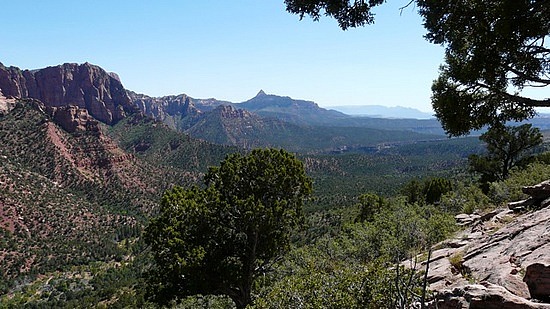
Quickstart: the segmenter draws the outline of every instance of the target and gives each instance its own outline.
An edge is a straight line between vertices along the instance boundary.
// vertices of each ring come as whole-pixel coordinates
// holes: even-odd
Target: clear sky
[[[262,88],[267,93],[314,101],[321,106],[356,105],[407,106],[430,112],[430,87],[438,72],[443,56],[443,47],[431,44],[423,39],[424,31],[421,20],[414,7],[407,8],[400,14],[399,8],[409,1],[391,1],[375,10],[377,24],[342,32],[334,20],[326,18],[314,23],[308,17],[300,21],[298,16],[286,13],[283,0],[165,0],[150,1],[130,0],[0,0],[2,11],[0,62],[26,69],[35,69],[67,62],[90,62],[118,74],[127,89],[153,96],[185,93],[196,98],[214,98],[236,102],[244,101],[252,97]]]

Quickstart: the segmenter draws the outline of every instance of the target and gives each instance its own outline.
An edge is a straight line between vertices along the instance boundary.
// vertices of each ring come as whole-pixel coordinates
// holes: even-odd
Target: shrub
[[[500,203],[520,200],[526,198],[526,195],[521,191],[522,187],[536,184],[546,180],[550,179],[550,165],[544,163],[536,162],[530,164],[524,169],[516,169],[512,171],[509,178],[503,181],[491,183],[490,186],[489,195],[496,203]]]
[[[466,185],[462,183],[459,183],[454,191],[451,191],[443,195],[441,199],[440,207],[445,211],[453,213],[459,213],[461,212],[469,214],[473,213],[477,209],[483,210],[491,207],[492,205],[490,199],[483,193],[481,189],[474,185]]]

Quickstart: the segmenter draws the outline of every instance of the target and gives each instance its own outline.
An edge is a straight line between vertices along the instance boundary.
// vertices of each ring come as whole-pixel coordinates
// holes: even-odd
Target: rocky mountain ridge
[[[0,114],[11,109],[14,103],[7,103],[14,98],[29,98],[41,101],[55,121],[69,132],[81,130],[88,125],[93,127],[96,120],[107,125],[113,125],[132,114],[142,113],[164,123],[173,129],[213,143],[249,148],[256,147],[291,147],[293,151],[335,151],[357,149],[364,147],[377,147],[377,143],[388,141],[393,142],[434,139],[434,136],[418,135],[391,130],[381,131],[377,126],[359,129],[345,128],[350,117],[338,112],[325,110],[313,102],[267,94],[262,90],[254,98],[242,103],[234,103],[212,99],[195,99],[183,94],[156,98],[126,90],[122,85],[118,76],[89,63],[80,64],[66,64],[35,70],[24,70],[14,67],[6,67],[0,64],[0,90],[3,99],[0,99]],[[342,129],[327,128],[333,125],[335,120],[342,121],[337,127]]]
[[[242,108],[258,114],[265,117],[273,117],[293,123],[297,123],[318,124],[322,123],[320,118],[335,119],[341,119],[350,118],[350,116],[337,111],[324,109],[318,106],[315,102],[311,101],[293,99],[287,96],[279,96],[271,94],[267,94],[261,89],[256,96],[244,102],[235,104],[238,108]]]
[[[176,96],[168,96],[156,98],[130,92],[129,95],[142,111],[154,110],[161,109],[165,112],[157,112],[169,126],[184,131],[192,127],[201,116],[196,116],[197,110],[203,115],[222,105],[229,105],[237,109],[244,109],[266,119],[274,119],[298,126],[333,127],[366,128],[396,131],[406,131],[444,136],[444,133],[438,121],[434,119],[389,119],[351,116],[335,110],[331,110],[320,107],[315,102],[295,99],[285,96],[280,96],[266,93],[261,89],[257,95],[249,100],[239,103],[209,99],[195,99],[183,94]],[[190,104],[186,105],[180,103],[174,104],[174,100],[179,98],[184,99]],[[186,117],[189,112],[193,112],[192,117]]]
[[[0,232],[7,233],[2,238],[9,243],[3,245],[0,254],[1,267],[0,276],[5,282],[31,274],[54,270],[57,265],[72,265],[95,260],[101,261],[110,260],[117,250],[113,235],[120,228],[137,228],[138,223],[132,214],[148,211],[155,205],[154,194],[147,192],[156,186],[140,184],[142,169],[151,169],[133,155],[120,149],[115,142],[100,132],[97,120],[88,118],[87,112],[76,107],[46,107],[39,101],[28,99],[17,102],[8,115],[0,117],[0,167]],[[77,124],[71,134],[56,124],[52,117],[65,117],[65,113],[76,113],[77,118],[89,120]],[[106,209],[106,200],[112,209]]]
[[[157,205],[161,192],[172,185],[196,181],[207,166],[219,162],[226,153],[236,150],[220,147],[204,151],[209,145],[205,142],[196,142],[181,134],[173,137],[166,133],[166,127],[139,112],[136,105],[145,113],[165,122],[184,127],[188,124],[191,135],[210,139],[209,134],[216,134],[220,144],[232,144],[244,147],[261,146],[266,133],[289,143],[287,133],[302,132],[304,139],[289,141],[293,144],[348,143],[346,131],[322,131],[318,128],[308,129],[273,118],[263,118],[252,112],[213,99],[197,100],[184,95],[155,98],[125,92],[117,76],[89,64],[67,65],[46,69],[49,73],[0,67],[0,189],[0,241],[9,242],[9,250],[0,250],[0,277],[12,279],[26,274],[56,271],[57,264],[76,265],[93,261],[123,260],[129,254],[122,248],[123,241],[138,236],[144,214],[150,214]],[[506,209],[478,217],[469,215],[470,228],[442,249],[434,251],[429,278],[432,290],[440,291],[438,308],[547,308],[548,297],[550,209],[544,208],[539,211],[518,215]],[[291,99],[268,95],[262,91],[255,97],[264,112],[269,109],[271,100],[290,114],[300,109],[317,109],[315,104],[299,104]],[[384,142],[396,136],[384,136],[386,131],[353,129],[362,136],[372,135]],[[460,264],[452,265],[450,257],[461,254]],[[401,136],[399,140],[407,140],[411,136]],[[153,164],[167,158],[173,160]],[[177,122],[179,112],[183,117]]]
[[[41,101],[48,107],[59,107],[71,105],[87,110],[91,116],[106,124],[114,124],[130,114],[139,112],[130,99],[120,81],[118,76],[108,73],[100,67],[88,63],[80,64],[68,63],[36,70],[24,70],[14,67],[6,67],[0,63],[0,90],[5,98],[31,98]]]

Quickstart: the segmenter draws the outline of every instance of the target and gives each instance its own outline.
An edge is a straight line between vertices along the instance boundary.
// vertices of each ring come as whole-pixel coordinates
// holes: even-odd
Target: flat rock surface
[[[484,221],[480,218],[472,222],[469,227],[454,238],[442,244],[446,247],[433,252],[428,275],[430,290],[435,291],[448,300],[439,304],[439,308],[550,308],[550,303],[546,304],[550,297],[550,206],[542,209],[522,214],[516,214],[506,209],[498,210]],[[487,294],[479,299],[475,297],[466,297],[464,290],[468,285],[473,292]],[[492,299],[501,299],[495,302],[483,303]],[[484,283],[475,289],[471,287]],[[465,216],[458,216],[459,221]],[[461,302],[457,302],[457,296]]]

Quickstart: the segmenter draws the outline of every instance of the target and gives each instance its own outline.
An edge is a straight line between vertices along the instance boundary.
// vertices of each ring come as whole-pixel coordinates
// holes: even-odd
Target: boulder
[[[532,206],[536,204],[539,201],[535,198],[531,197],[529,198],[524,200],[512,202],[508,203],[509,210],[510,209],[516,211],[523,210]]]
[[[523,280],[528,286],[531,297],[541,301],[550,302],[550,263],[535,263],[527,266],[525,275]]]
[[[536,185],[523,187],[522,189],[523,193],[524,193],[534,198],[538,199],[543,200],[550,197],[550,180],[548,180],[543,182]]]
[[[455,219],[458,225],[464,226],[465,225],[470,225],[475,222],[475,221],[480,220],[481,216],[476,214],[460,214],[455,216]]]
[[[522,188],[522,192],[530,196],[529,198],[521,201],[514,202],[508,203],[508,208],[515,211],[524,210],[530,208],[542,208],[550,206],[550,180],[548,180],[532,186],[527,186]]]

